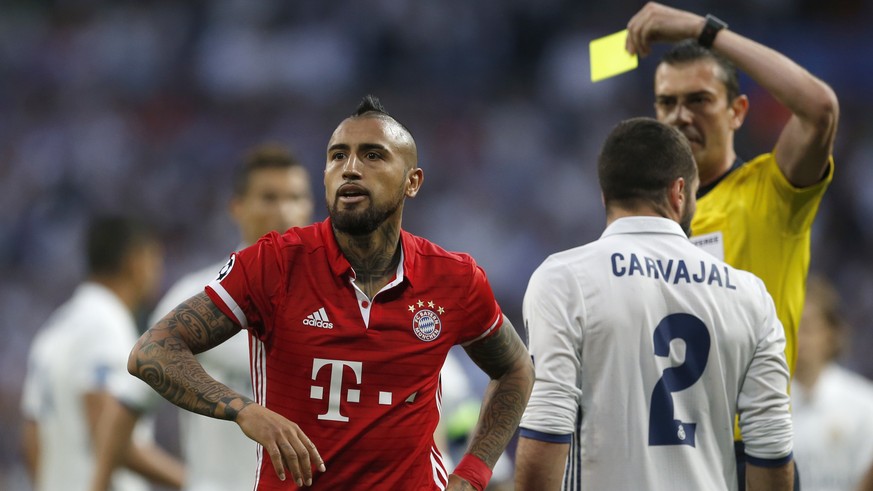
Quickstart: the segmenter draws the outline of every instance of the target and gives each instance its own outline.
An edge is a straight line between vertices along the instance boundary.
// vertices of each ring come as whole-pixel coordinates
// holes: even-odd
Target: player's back
[[[570,463],[569,475],[575,474],[587,489],[728,490],[736,488],[733,436],[733,423],[741,388],[771,321],[767,317],[773,308],[761,281],[748,273],[736,270],[693,246],[681,233],[663,233],[648,226],[664,219],[627,218],[613,224],[597,242],[552,256],[542,268],[564,268],[579,289],[580,309],[575,315],[580,328],[581,366],[579,372],[581,421],[577,432],[578,460]],[[784,344],[772,349],[780,352]]]
[[[106,390],[111,378],[117,376],[127,356],[122,347],[133,347],[135,328],[131,315],[116,297],[104,288],[94,284],[86,283],[79,287],[71,299],[55,311],[35,339],[30,356],[23,403],[25,415],[38,423],[40,444],[39,489],[44,490],[62,489],[75,491],[88,489],[94,466],[93,449],[85,404],[85,394]],[[113,476],[114,490],[145,490],[145,482],[126,471],[119,471]]]
[[[36,335],[30,354],[24,400],[26,417],[33,419],[39,426],[40,461],[38,481],[40,489],[65,489],[65,483],[83,488],[88,481],[93,464],[85,411],[75,370],[70,370],[71,359],[76,349],[74,329],[68,329],[70,319],[64,319],[66,312],[70,311],[71,304],[66,304],[57,311],[47,325]],[[26,392],[32,392],[33,396],[29,397]]]

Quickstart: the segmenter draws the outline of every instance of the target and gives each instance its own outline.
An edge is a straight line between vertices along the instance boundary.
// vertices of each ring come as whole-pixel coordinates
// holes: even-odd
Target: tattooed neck
[[[340,248],[351,265],[355,273],[355,282],[367,296],[371,298],[394,277],[401,255],[399,226],[386,222],[371,234],[364,236],[350,236],[337,232],[335,234]]]

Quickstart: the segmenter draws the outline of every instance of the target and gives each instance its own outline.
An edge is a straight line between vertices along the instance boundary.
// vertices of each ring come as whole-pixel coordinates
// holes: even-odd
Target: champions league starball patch
[[[428,342],[432,341],[438,337],[441,332],[441,321],[437,314],[430,310],[424,309],[417,312],[413,318],[413,331],[418,338],[423,341]]]
[[[235,261],[235,255],[232,255],[226,264],[222,267],[217,276],[215,281],[221,282],[229,273],[232,269],[234,265]]]

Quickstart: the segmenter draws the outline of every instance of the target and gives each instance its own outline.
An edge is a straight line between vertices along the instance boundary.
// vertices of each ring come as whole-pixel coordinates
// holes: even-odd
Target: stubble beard
[[[402,192],[394,200],[383,206],[378,206],[372,205],[363,210],[340,210],[337,196],[332,203],[328,203],[328,209],[330,218],[334,228],[338,231],[353,236],[363,236],[371,234],[375,231],[391,216],[402,206],[404,197]]]
[[[692,229],[691,225],[694,215],[696,211],[696,204],[693,208],[686,205],[686,208],[683,215],[680,220],[679,223],[686,236],[690,238],[692,234]],[[691,195],[687,193],[686,198],[686,203],[690,203]]]
[[[691,223],[694,215],[688,214],[687,216],[683,217],[681,221],[680,220],[680,225],[682,229],[685,233],[687,237],[691,238],[692,232]]]

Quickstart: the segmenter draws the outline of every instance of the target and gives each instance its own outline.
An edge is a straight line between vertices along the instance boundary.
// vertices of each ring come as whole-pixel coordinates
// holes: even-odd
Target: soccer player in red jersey
[[[129,370],[179,407],[213,417],[235,421],[259,446],[258,490],[286,490],[309,485],[319,489],[449,490],[484,489],[494,465],[516,429],[533,385],[532,363],[524,345],[499,308],[483,270],[466,254],[452,253],[400,229],[404,201],[418,194],[424,175],[418,166],[415,142],[407,129],[384,111],[377,98],[367,96],[354,114],[338,125],[328,144],[324,181],[330,218],[316,225],[265,235],[257,244],[235,253],[206,290],[178,306],[142,336],[130,355]],[[440,370],[451,346],[462,343],[469,355],[491,378],[476,429],[466,454],[452,474],[448,474],[432,438],[440,413]],[[254,402],[209,377],[193,356],[226,340],[241,329],[249,330]]]

